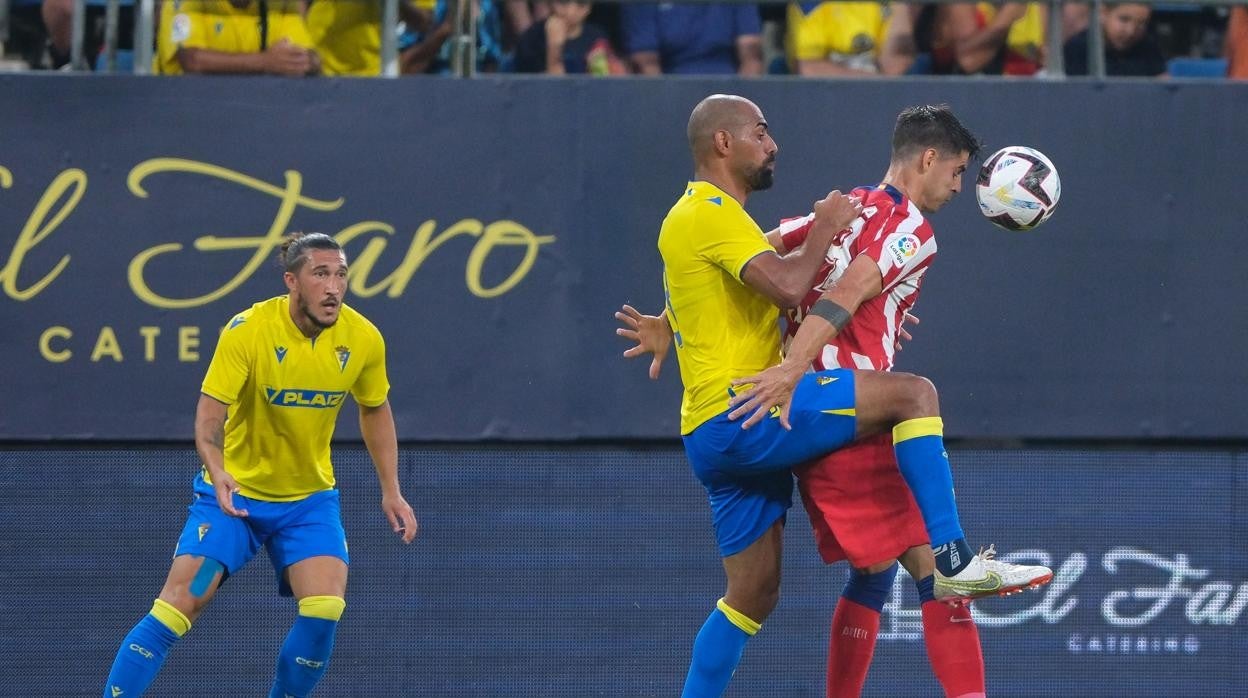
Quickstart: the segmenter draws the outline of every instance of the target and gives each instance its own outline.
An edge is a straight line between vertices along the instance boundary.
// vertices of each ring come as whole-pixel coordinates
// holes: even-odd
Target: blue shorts
[[[790,468],[842,448],[853,440],[856,426],[853,372],[845,368],[804,374],[794,391],[789,418],[792,430],[785,430],[780,424],[777,413],[747,429],[740,428],[744,417],[735,421],[727,419],[728,410],[702,424],[684,437],[685,449],[695,475],[707,490],[713,518],[713,524],[721,555],[725,557],[741,552],[765,533],[773,523],[783,517],[791,505],[793,484]]]
[[[329,490],[315,493],[303,499],[289,502],[272,502],[234,495],[234,506],[249,511],[248,517],[231,517],[220,510],[213,487],[204,480],[202,473],[194,479],[192,504],[188,507],[189,515],[178,542],[175,555],[203,556],[220,562],[225,568],[225,576],[237,572],[258,552],[261,545],[266,547],[277,577],[281,596],[291,596],[292,592],[284,576],[285,569],[295,563],[315,556],[333,556],[349,564],[345,532],[341,522],[338,490]]]

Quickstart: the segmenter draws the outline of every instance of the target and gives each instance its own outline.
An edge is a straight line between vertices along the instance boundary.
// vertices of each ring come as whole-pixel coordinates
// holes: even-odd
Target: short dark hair
[[[278,262],[286,272],[297,273],[307,259],[307,250],[312,249],[337,250],[341,252],[342,246],[332,237],[323,233],[309,233],[295,232],[288,235],[278,254]]]
[[[914,106],[904,109],[898,116],[892,139],[892,157],[895,161],[904,160],[928,148],[933,148],[943,155],[955,155],[965,151],[973,159],[978,153],[982,144],[955,116],[947,104]]]

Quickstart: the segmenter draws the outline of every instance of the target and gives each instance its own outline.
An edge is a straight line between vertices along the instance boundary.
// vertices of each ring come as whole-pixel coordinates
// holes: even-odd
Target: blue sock
[[[136,698],[145,691],[156,677],[170,649],[189,628],[190,623],[183,614],[165,602],[157,600],[151,612],[140,620],[123,640],[110,671],[103,693],[104,698]]]
[[[682,698],[718,698],[725,691],[738,665],[746,643],[762,626],[731,608],[721,598],[695,638],[691,663],[682,693]]]
[[[933,548],[964,538],[956,506],[951,471],[943,441],[943,423],[939,417],[926,417],[904,421],[893,428],[894,446],[900,470],[910,489],[922,514]],[[969,557],[962,563],[969,562]]]
[[[278,655],[276,677],[270,693],[270,698],[303,698],[310,694],[326,671],[333,648],[337,621],[346,603],[337,597],[322,596],[300,599],[300,611]]]
[[[929,601],[934,601],[934,575],[929,575],[916,581],[916,585],[920,601],[920,605]]]
[[[933,548],[937,568],[943,576],[953,576],[962,570],[971,560],[974,554],[971,550],[969,545],[963,537]]]
[[[884,605],[891,590],[898,567],[895,563],[887,569],[873,574],[864,574],[853,568],[846,586],[842,593],[843,597],[878,612],[882,611]]]

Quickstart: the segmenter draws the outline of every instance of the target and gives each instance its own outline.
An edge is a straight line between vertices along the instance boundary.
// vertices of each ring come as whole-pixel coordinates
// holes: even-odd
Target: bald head
[[[687,135],[690,149],[695,161],[700,161],[710,152],[714,150],[714,134],[720,130],[735,134],[743,128],[752,127],[764,121],[760,110],[752,101],[736,95],[714,94],[704,99],[692,110],[687,127]]]

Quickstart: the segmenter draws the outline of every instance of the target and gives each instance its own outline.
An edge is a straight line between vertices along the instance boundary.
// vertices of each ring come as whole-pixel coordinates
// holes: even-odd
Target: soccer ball
[[[1049,218],[1057,206],[1061,192],[1060,180],[1056,168],[1044,154],[1034,149],[1021,146],[1009,146],[998,151],[986,160],[979,172],[976,184],[976,197],[982,213],[994,224],[1004,229],[1020,231],[1034,228]]]

